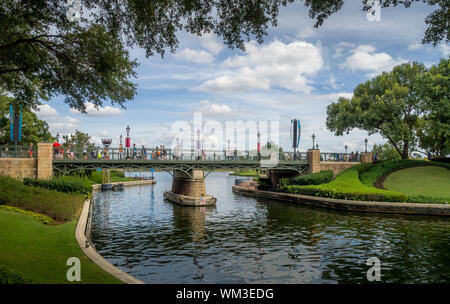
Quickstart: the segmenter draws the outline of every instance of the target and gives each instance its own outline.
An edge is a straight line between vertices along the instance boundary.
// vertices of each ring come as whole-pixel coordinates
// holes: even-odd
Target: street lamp
[[[260,140],[261,134],[258,130],[257,136],[258,140],[257,145],[257,158],[259,162],[261,159],[261,154],[260,149],[261,151],[261,145]]]
[[[59,132],[56,134],[56,141],[59,142],[60,135]]]
[[[315,145],[314,144],[316,136],[313,134],[312,137],[313,142],[313,146],[312,148],[314,151],[314,147]]]
[[[316,150],[320,149],[319,148],[318,144],[316,144]]]
[[[127,150],[127,159],[129,159],[129,155],[130,141],[129,132],[130,134],[130,128],[131,127],[127,126],[126,131],[127,132],[126,143],[125,143]]]
[[[367,146],[368,140],[366,137],[364,141],[365,145],[365,151],[367,154]]]
[[[347,154],[347,151],[348,147],[349,146],[345,145],[345,154]]]

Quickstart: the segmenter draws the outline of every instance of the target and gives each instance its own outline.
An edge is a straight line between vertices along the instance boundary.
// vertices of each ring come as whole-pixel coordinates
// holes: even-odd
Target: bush
[[[58,177],[55,177],[49,180],[26,178],[24,180],[24,184],[30,186],[45,188],[61,192],[70,193],[76,193],[88,195],[92,192],[92,184],[88,179],[84,178],[80,178],[69,176],[62,176]]]
[[[359,179],[359,173],[367,171],[371,166],[371,164],[363,164],[361,165],[357,165],[344,171],[337,176],[334,181],[326,184],[302,186],[296,185],[291,185],[287,187],[287,192],[289,193],[325,197],[339,199],[353,200],[374,201],[403,202],[407,200],[407,195],[391,191],[383,190],[363,185]]]
[[[12,206],[46,215],[57,221],[66,221],[76,219],[85,201],[85,196],[80,194],[70,194],[38,187],[28,186],[17,180],[10,177],[0,176],[0,204]]]
[[[0,210],[3,210],[15,212],[23,214],[34,217],[40,221],[45,224],[55,224],[55,221],[51,218],[45,215],[37,213],[30,211],[24,210],[16,207],[5,205],[0,205]]]
[[[408,202],[418,203],[435,204],[446,204],[450,203],[450,199],[448,198],[444,198],[434,197],[422,195],[413,195],[408,197]]]
[[[31,280],[27,279],[21,274],[11,269],[10,269],[3,265],[0,265],[0,284],[30,284],[35,283]]]
[[[290,185],[317,185],[321,184],[328,183],[332,180],[333,176],[333,171],[331,170],[325,170],[327,171],[322,171],[315,173],[299,176],[289,179]]]
[[[431,161],[417,160],[400,160],[398,161],[386,161],[375,164],[369,171],[365,172],[361,172],[360,178],[362,183],[367,186],[373,187],[375,182],[383,176],[388,174],[396,170],[417,166],[430,165],[434,165],[444,167],[450,170],[450,165],[448,164]]]
[[[268,191],[272,190],[272,184],[270,179],[268,178],[261,178],[261,176],[258,180],[258,190],[261,190]]]

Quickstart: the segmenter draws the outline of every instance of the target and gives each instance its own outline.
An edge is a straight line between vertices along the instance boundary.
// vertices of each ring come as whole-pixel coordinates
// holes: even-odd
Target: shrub
[[[40,221],[45,224],[55,224],[55,221],[51,218],[45,215],[37,213],[30,211],[24,210],[16,207],[5,205],[0,205],[0,210],[12,211],[34,217]]]
[[[333,171],[331,170],[324,170],[326,171],[322,171],[315,173],[309,174],[292,178],[289,181],[291,186],[292,185],[317,185],[321,184],[328,183],[332,180],[333,176]]]
[[[359,179],[359,171],[364,172],[370,168],[371,164],[364,164],[360,165],[357,165],[344,171],[337,176],[334,181],[326,184],[305,186],[293,185],[287,187],[287,192],[297,194],[316,196],[340,199],[352,200],[375,201],[403,202],[407,200],[407,195],[391,191],[383,190],[363,185]]]
[[[262,178],[260,177],[258,181],[258,190],[261,190],[268,191],[272,190],[272,186],[271,181],[269,178]]]
[[[92,192],[92,184],[88,179],[84,178],[80,178],[69,176],[61,176],[59,177],[55,177],[49,180],[38,179],[26,178],[24,180],[24,184],[30,186],[46,188],[52,190],[69,193],[76,193],[88,195]]]
[[[414,195],[408,197],[408,202],[418,203],[437,204],[446,204],[450,203],[450,198],[443,198],[435,197],[420,195]]]
[[[30,280],[31,279],[26,279],[23,275],[11,269],[10,269],[3,265],[0,265],[0,284],[30,284],[35,283]]]
[[[28,186],[17,180],[10,177],[0,176],[0,204],[12,206],[46,215],[57,221],[63,221],[74,220],[80,211],[85,200],[85,196],[80,194],[70,194],[38,187]]]
[[[406,168],[417,166],[430,165],[434,165],[444,167],[450,170],[450,164],[436,162],[432,161],[416,160],[401,160],[397,161],[386,161],[375,164],[370,170],[365,172],[361,172],[360,178],[362,183],[367,186],[373,187],[375,182],[383,176],[393,171],[401,169]]]

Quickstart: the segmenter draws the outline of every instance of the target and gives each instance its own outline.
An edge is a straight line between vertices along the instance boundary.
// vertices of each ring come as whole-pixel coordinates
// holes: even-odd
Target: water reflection
[[[382,261],[382,281],[390,283],[450,282],[450,223],[446,218],[348,213],[295,205],[260,199],[249,198],[233,194],[230,190],[235,181],[225,173],[213,173],[208,176],[206,184],[208,193],[219,198],[216,206],[193,208],[182,207],[162,199],[163,190],[171,188],[171,176],[166,173],[156,173],[156,185],[130,187],[121,192],[105,192],[95,195],[93,214],[92,239],[98,251],[109,261],[142,280],[151,283],[366,283],[367,259],[376,256]]]

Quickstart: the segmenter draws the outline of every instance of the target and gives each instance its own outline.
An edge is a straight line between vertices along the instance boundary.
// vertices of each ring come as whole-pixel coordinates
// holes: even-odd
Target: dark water
[[[141,280],[150,283],[368,283],[366,273],[371,266],[365,264],[370,257],[377,257],[381,262],[381,283],[450,283],[450,222],[447,218],[433,217],[350,213],[288,204],[269,200],[255,199],[233,194],[231,190],[235,178],[219,172],[209,174],[206,180],[207,192],[217,197],[217,206],[192,208],[179,206],[163,200],[163,191],[171,187],[171,176],[167,173],[155,173],[157,184],[149,186],[138,186],[128,187],[122,192],[105,192],[96,194],[93,210],[92,240],[99,253],[112,263]]]

